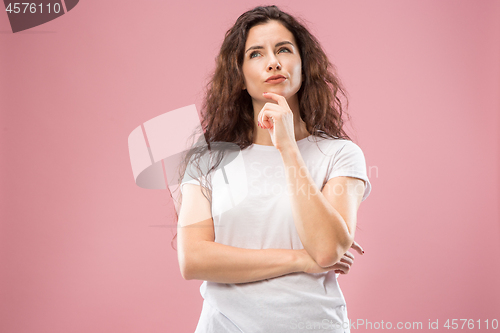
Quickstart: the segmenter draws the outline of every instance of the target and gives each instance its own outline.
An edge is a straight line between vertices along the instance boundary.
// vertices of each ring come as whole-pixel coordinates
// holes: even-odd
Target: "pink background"
[[[194,332],[201,308],[200,281],[183,281],[170,242],[175,230],[170,228],[172,207],[166,190],[145,190],[134,184],[126,138],[135,127],[167,111],[195,103],[200,110],[203,87],[214,65],[214,59],[225,32],[240,14],[262,2],[208,1],[106,1],[86,0],[64,16],[28,31],[12,35],[5,11],[0,14],[0,332]],[[363,257],[358,256],[350,274],[339,278],[347,302],[350,318],[377,322],[420,321],[427,327],[429,319],[442,325],[447,318],[500,319],[499,131],[500,127],[500,1],[472,1],[302,1],[275,1],[282,9],[305,19],[338,69],[350,95],[353,139],[364,150],[374,191],[360,207],[357,240],[367,251]]]

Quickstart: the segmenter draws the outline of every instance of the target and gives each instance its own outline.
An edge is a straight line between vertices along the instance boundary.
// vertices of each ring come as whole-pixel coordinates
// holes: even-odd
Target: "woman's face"
[[[244,57],[242,69],[244,77],[244,86],[254,101],[270,102],[268,98],[263,97],[263,92],[272,92],[283,96],[288,99],[296,94],[301,87],[302,79],[302,75],[301,60],[298,48],[295,40],[293,34],[277,21],[272,21],[257,25],[250,29],[246,40]],[[282,78],[275,80],[268,80],[271,76],[282,76]]]

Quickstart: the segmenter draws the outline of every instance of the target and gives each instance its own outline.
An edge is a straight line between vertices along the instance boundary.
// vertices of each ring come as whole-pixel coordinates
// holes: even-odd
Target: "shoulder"
[[[336,137],[332,138],[331,137],[311,136],[309,145],[317,145],[324,154],[329,155],[348,154],[352,153],[363,154],[362,150],[359,145],[350,140]]]

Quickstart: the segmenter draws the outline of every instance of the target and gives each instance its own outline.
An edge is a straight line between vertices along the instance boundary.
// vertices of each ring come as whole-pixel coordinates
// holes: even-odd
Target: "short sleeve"
[[[359,178],[365,182],[365,191],[362,200],[363,201],[367,198],[371,191],[371,185],[368,178],[366,164],[364,155],[360,147],[351,141],[347,141],[336,153],[333,158],[333,165],[327,179],[327,181],[335,177],[344,176]]]
[[[193,164],[193,157],[195,156],[192,156],[190,161],[187,166],[182,179],[180,186],[181,193],[182,193],[183,185],[187,184],[191,184],[200,185],[204,187],[208,187],[206,185],[206,178],[202,171],[194,165]]]
[[[180,186],[181,192],[182,194],[183,185],[188,184],[200,185],[203,186],[204,182],[204,178],[200,179],[201,180],[195,179],[190,178],[192,177],[188,177],[185,181],[184,178]]]

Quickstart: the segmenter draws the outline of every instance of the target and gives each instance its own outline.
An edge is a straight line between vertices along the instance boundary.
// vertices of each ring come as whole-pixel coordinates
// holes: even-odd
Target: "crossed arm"
[[[186,279],[204,280],[223,283],[241,283],[257,281],[297,272],[316,273],[334,270],[339,273],[347,273],[354,258],[348,251],[351,246],[362,255],[362,249],[354,241],[357,211],[361,202],[365,187],[364,180],[350,177],[335,177],[329,180],[320,193],[312,178],[297,147],[291,146],[281,151],[295,226],[304,247],[302,250],[280,249],[244,249],[215,242],[214,226],[209,202],[203,194],[199,185],[189,184],[183,185],[183,198],[178,221],[178,258],[182,276]]]

